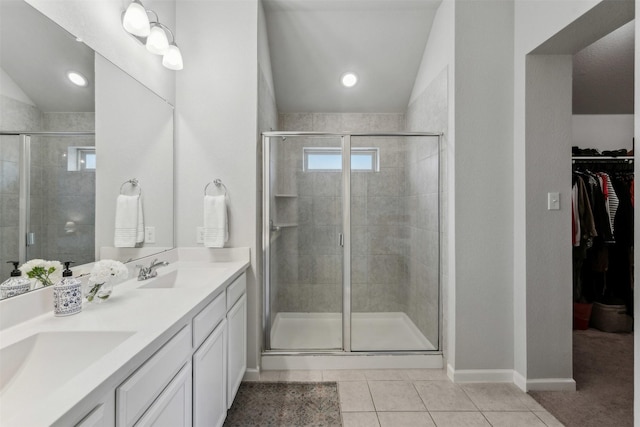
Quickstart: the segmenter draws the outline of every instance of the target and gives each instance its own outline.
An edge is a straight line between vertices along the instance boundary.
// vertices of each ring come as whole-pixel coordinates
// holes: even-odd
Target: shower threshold
[[[437,349],[420,331],[406,314],[401,312],[352,313],[351,323],[352,327],[351,338],[352,351],[433,351]],[[338,350],[342,348],[342,313],[307,313],[284,312],[276,314],[271,335],[271,345],[273,350],[286,351],[329,350]]]

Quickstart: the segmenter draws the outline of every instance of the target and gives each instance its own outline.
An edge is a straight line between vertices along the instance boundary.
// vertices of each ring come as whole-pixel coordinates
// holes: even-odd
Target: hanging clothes
[[[626,304],[628,313],[633,313],[633,196],[634,176],[629,167],[620,167],[621,162],[601,163],[587,167],[575,168],[572,181],[572,229],[574,302],[591,302],[598,301],[607,304]]]

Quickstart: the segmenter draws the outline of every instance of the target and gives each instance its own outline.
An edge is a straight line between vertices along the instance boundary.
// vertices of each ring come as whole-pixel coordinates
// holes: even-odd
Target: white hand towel
[[[204,198],[204,247],[222,248],[228,239],[228,229],[227,212],[226,199],[225,195],[213,196],[206,195]]]
[[[138,201],[138,207],[137,224],[136,243],[138,244],[144,242],[145,233],[144,226],[144,218],[142,204],[142,197],[137,195]]]
[[[118,195],[116,206],[114,245],[116,247],[135,247],[136,243],[139,219],[139,196]]]

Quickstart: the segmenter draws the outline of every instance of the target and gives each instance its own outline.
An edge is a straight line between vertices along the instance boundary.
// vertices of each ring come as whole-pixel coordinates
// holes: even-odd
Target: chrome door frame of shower
[[[366,354],[417,354],[434,353],[434,351],[362,351],[352,352],[351,347],[351,202],[350,198],[351,190],[351,156],[343,153],[351,153],[351,137],[438,137],[438,156],[440,152],[443,133],[429,132],[307,132],[285,131],[270,131],[262,133],[262,224],[263,228],[262,239],[263,261],[263,350],[272,354],[340,354],[344,355],[353,354],[361,355]],[[342,159],[342,205],[343,229],[342,233],[344,237],[343,256],[342,293],[343,299],[342,322],[342,350],[271,350],[270,260],[271,214],[270,185],[271,145],[270,138],[277,137],[302,137],[300,136],[321,137],[333,137],[342,139],[341,149],[343,154]],[[442,335],[442,321],[438,318],[439,343]],[[437,312],[441,313],[442,307],[441,297],[439,297]],[[438,180],[440,181],[440,167],[438,161]],[[440,264],[440,246],[438,252],[438,267]],[[440,219],[438,214],[438,229],[440,229]],[[440,345],[437,353],[441,352]]]
[[[18,136],[20,148],[19,167],[19,212],[25,212],[19,216],[19,235],[22,242],[19,246],[19,250],[18,255],[20,264],[26,262],[30,225],[30,188],[31,166],[31,136],[96,136],[94,131],[45,132],[39,131],[35,132],[25,131],[0,131],[0,136]]]

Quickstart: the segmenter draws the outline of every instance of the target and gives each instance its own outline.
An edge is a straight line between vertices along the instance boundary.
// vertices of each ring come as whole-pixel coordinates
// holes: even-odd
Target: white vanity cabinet
[[[193,355],[194,372],[193,425],[197,427],[203,426],[210,427],[222,426],[226,417],[227,409],[230,408],[246,369],[246,276],[244,272],[228,286],[225,293],[218,297],[194,318],[194,346],[198,343],[205,324],[212,328],[221,319],[220,323]],[[204,317],[208,318],[208,322],[198,321]],[[220,307],[227,307],[224,311],[220,312]],[[223,298],[223,303],[218,302]]]
[[[223,425],[227,412],[226,386],[227,354],[227,322],[224,318],[220,323],[193,355],[193,425],[197,427],[219,427]]]
[[[191,326],[187,325],[183,328],[149,359],[130,377],[116,389],[116,427],[127,427],[136,425],[146,411],[154,404],[156,413],[162,413],[162,408],[157,406],[155,401],[165,390],[169,384],[173,381],[176,374],[185,372],[184,366],[191,354],[192,344]],[[161,403],[169,404],[174,402],[165,398]],[[189,379],[191,376],[191,370],[189,365]],[[191,390],[189,390],[189,399],[191,396]]]
[[[246,370],[247,308],[246,285],[246,273],[242,273],[216,297],[201,310],[177,333],[115,390],[115,427],[165,426],[170,427],[222,427]],[[102,423],[100,406],[79,423],[82,427],[113,425],[113,421]]]

